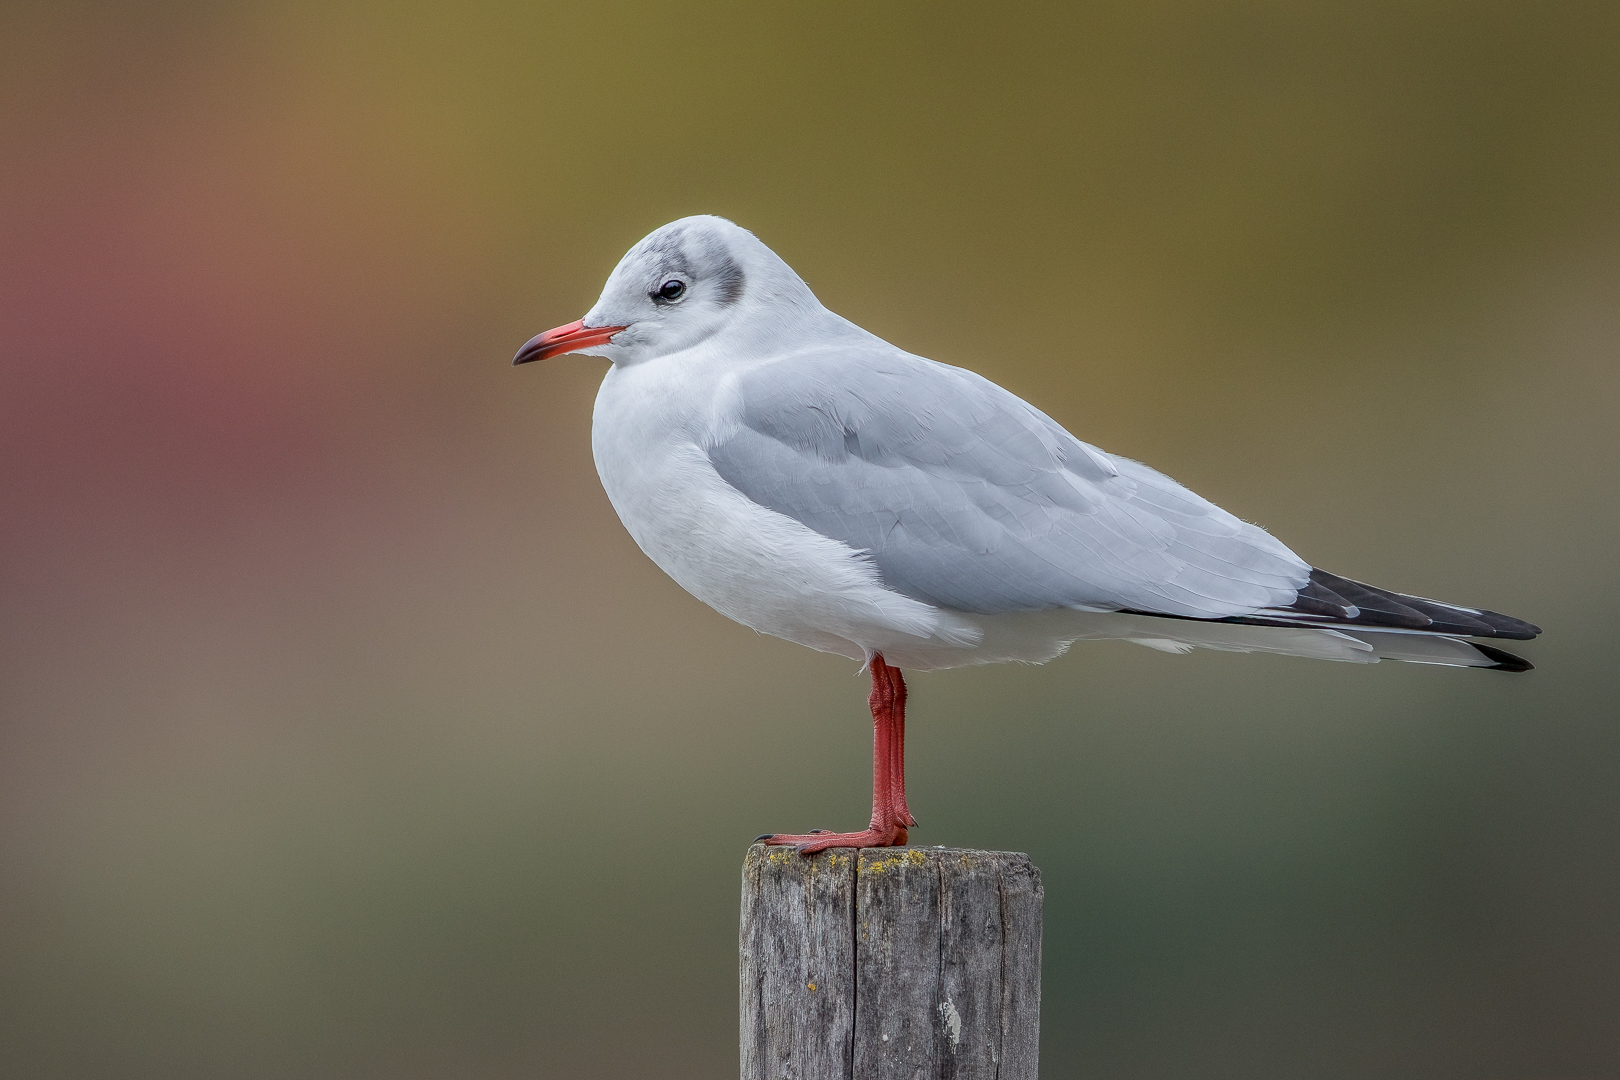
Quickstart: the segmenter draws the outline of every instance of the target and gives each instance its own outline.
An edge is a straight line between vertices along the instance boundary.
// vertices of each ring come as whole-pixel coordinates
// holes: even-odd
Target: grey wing
[[[1228,617],[1291,604],[1311,569],[1265,531],[1240,520],[1144,465],[1090,448],[1023,400],[971,372],[876,346],[793,356],[756,367],[740,376],[735,420],[707,451],[720,476],[749,498],[868,555],[888,587],[913,598],[959,612],[990,614],[1058,608],[1128,610],[1203,618]]]

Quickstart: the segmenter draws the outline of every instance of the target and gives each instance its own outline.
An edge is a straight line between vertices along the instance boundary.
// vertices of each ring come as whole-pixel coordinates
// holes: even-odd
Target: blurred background
[[[712,211],[757,231],[839,312],[907,349],[987,374],[1104,448],[1150,462],[1336,572],[1542,623],[1529,676],[1086,645],[1047,667],[964,670],[914,678],[910,784],[919,842],[1029,851],[1046,876],[1044,1075],[1107,1078],[1583,1078],[1620,1076],[1620,738],[1613,619],[1620,441],[1620,8],[1613,4],[1152,2],[1017,7],[959,4],[171,3],[5,2],[0,32],[0,1074],[34,1078],[475,1078],[735,1075],[737,870],[754,834],[865,821],[871,729],[855,664],[751,633],[687,597],[634,548],[598,487],[587,436],[603,360],[575,357],[515,370],[508,359],[529,335],[583,315],[624,249],[667,219]]]

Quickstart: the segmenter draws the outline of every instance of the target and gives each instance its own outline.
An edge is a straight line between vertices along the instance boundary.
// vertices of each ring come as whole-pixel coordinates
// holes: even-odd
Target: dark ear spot
[[[724,304],[734,303],[741,297],[745,284],[745,276],[740,266],[728,256],[722,263],[715,275],[715,282],[720,302]]]

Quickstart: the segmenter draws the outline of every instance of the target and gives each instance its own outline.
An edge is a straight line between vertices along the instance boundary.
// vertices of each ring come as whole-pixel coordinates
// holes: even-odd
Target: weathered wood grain
[[[1038,1075],[1041,966],[1043,889],[1038,870],[1025,856],[1002,860],[999,867],[1004,942],[1002,951],[1001,1058],[999,1080],[1033,1079]]]
[[[853,930],[856,852],[832,850],[805,857],[789,848],[753,845],[744,866],[740,944],[740,1023],[742,1034],[742,1077],[776,1080],[849,1080],[856,984]]]
[[[743,1080],[1035,1080],[1038,1061],[1042,889],[1038,871],[1023,854],[935,848],[895,848],[824,852],[811,857],[757,843],[748,853],[743,872],[740,985],[741,1057]]]

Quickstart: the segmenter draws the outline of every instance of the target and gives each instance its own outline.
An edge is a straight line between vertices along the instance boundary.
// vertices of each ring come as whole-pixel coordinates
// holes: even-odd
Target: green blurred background
[[[1151,462],[1336,572],[1541,622],[1530,676],[1087,646],[1048,666],[952,671],[913,679],[912,793],[921,842],[1030,851],[1047,880],[1043,1062],[1049,1078],[1620,1077],[1620,740],[1613,624],[1620,396],[1620,5],[1462,2],[957,4],[10,3],[0,9],[0,695],[0,1074],[22,1078],[474,1078],[734,1075],[737,869],[755,833],[864,821],[870,729],[854,664],[751,633],[692,601],[636,551],[598,488],[587,441],[599,359],[507,366],[524,338],[582,315],[626,246],[674,216],[719,212],[757,231],[839,312],[912,351],[982,371],[1105,448]]]

